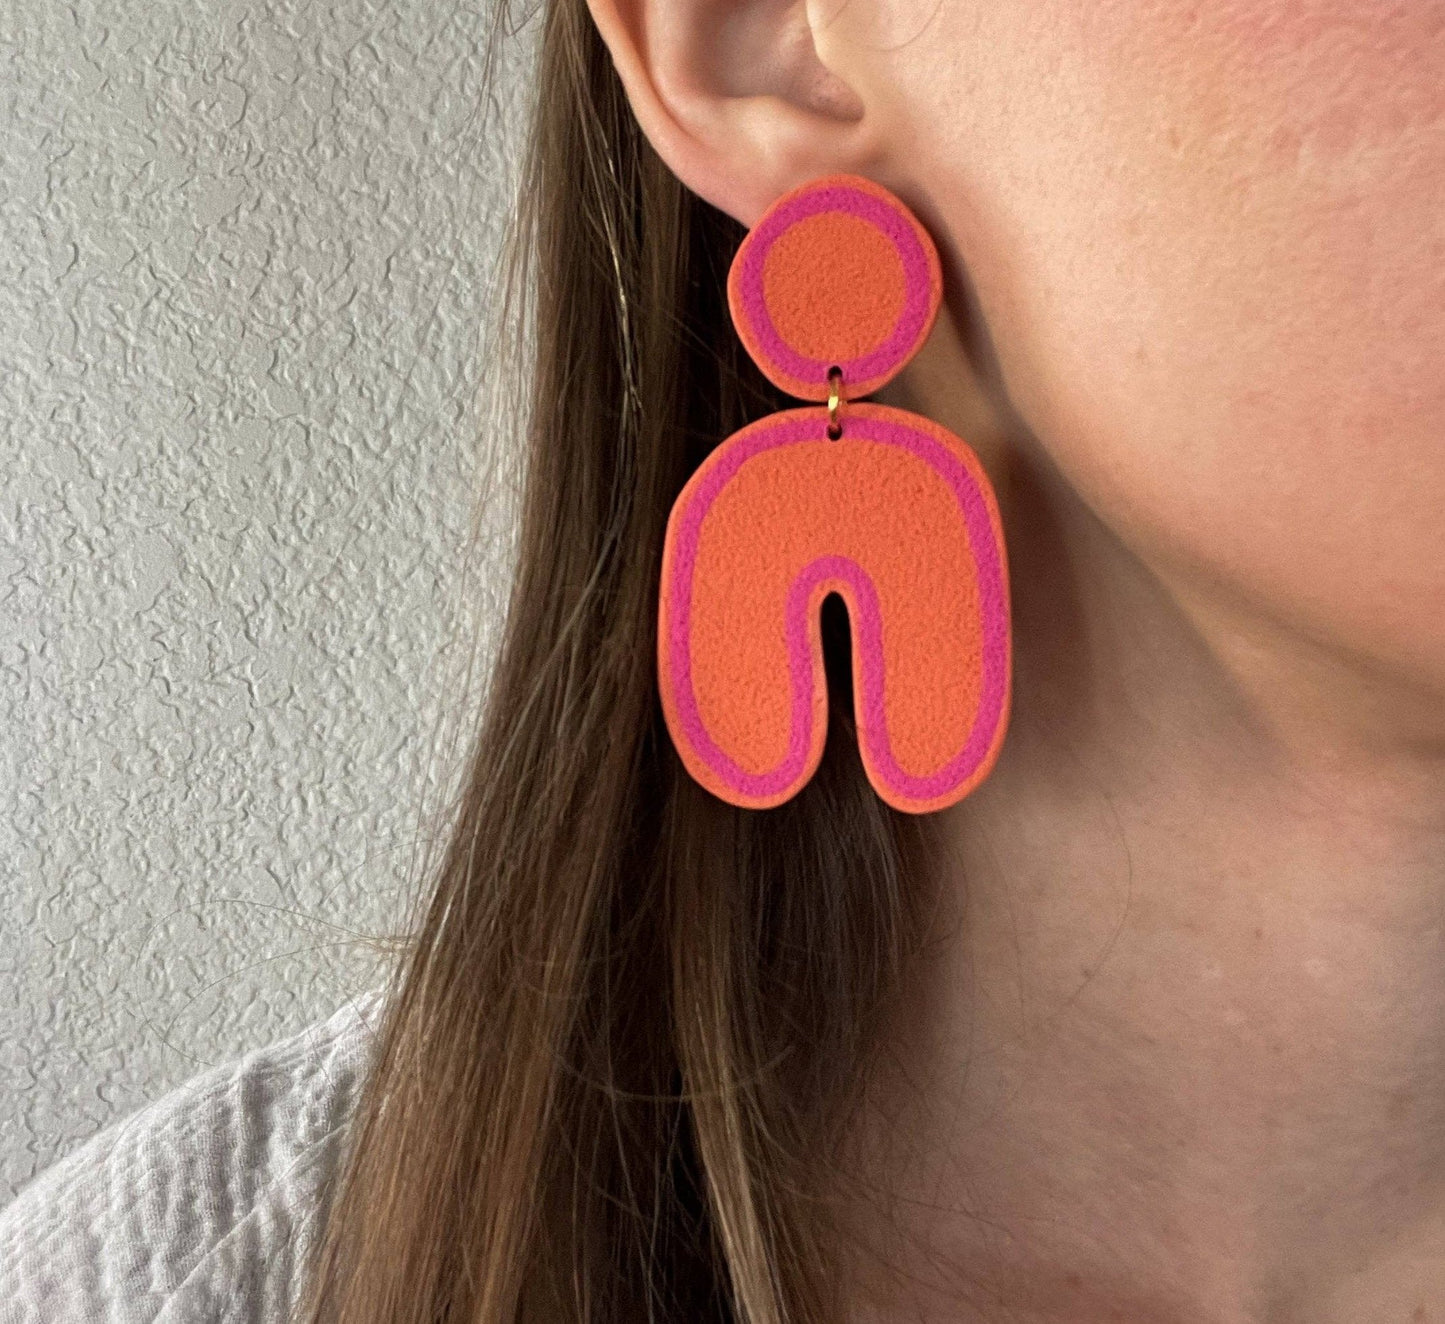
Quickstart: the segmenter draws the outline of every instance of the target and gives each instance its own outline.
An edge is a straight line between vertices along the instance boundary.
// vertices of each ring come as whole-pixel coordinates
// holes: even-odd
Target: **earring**
[[[811,778],[821,760],[828,724],[820,613],[825,596],[839,593],[850,623],[856,725],[864,771],[879,797],[899,810],[923,814],[962,799],[988,775],[1001,747],[1011,704],[1011,639],[1007,569],[997,498],[976,456],[960,438],[920,414],[857,400],[892,379],[924,343],[940,308],[942,283],[938,254],[927,232],[897,197],[866,178],[833,174],[783,195],[747,235],[730,266],[727,295],[736,332],[761,371],[783,391],[816,404],[771,414],[744,427],[717,446],[681,490],[668,519],[662,564],[658,628],[658,670],[665,721],[685,768],[705,788],[731,804],[761,809],[788,801]]]

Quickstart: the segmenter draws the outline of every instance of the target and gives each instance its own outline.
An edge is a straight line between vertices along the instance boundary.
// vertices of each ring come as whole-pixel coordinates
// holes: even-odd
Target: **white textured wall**
[[[10,0],[0,5],[0,896],[0,1198],[113,1117],[142,1105],[203,1065],[291,1031],[377,979],[378,959],[351,936],[392,926],[420,832],[453,772],[438,735],[472,716],[458,676],[469,648],[496,623],[500,571],[462,573],[476,512],[485,405],[481,348],[514,133],[481,120],[486,4],[438,0]]]

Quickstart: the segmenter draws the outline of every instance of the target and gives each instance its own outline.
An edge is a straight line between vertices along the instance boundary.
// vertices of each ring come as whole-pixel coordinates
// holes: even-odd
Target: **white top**
[[[136,1114],[111,1125],[31,1182],[0,1215],[0,1324],[209,1324],[213,1321],[285,1324],[297,1304],[304,1270],[344,1144],[346,1127],[367,1069],[381,1002],[378,992],[355,999],[322,1024],[197,1077]]]

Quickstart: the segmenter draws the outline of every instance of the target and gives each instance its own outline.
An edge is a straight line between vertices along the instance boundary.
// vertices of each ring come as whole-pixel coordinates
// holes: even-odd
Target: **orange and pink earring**
[[[846,604],[850,624],[856,724],[864,771],[880,798],[911,814],[939,810],[963,798],[989,774],[1001,747],[1010,709],[1011,643],[1007,566],[997,501],[976,455],[958,436],[916,413],[855,400],[890,381],[919,349],[936,319],[943,287],[936,248],[914,215],[891,192],[860,176],[834,175],[811,182],[781,197],[746,236],[728,272],[729,303],[736,332],[763,373],[783,391],[817,404],[767,415],[733,434],[715,449],[681,490],[668,519],[661,576],[657,659],[667,729],[690,776],[725,801],[752,809],[778,805],[795,795],[815,772],[824,750],[828,700],[819,617],[824,597],[836,591]]]

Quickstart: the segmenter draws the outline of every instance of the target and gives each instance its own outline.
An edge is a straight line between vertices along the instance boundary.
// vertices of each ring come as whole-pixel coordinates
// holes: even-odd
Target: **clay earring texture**
[[[764,374],[786,392],[813,401],[843,398],[841,409],[812,405],[760,418],[720,443],[684,486],[670,513],[664,546],[658,618],[658,670],[664,720],[691,777],[727,802],[751,808],[774,807],[798,793],[822,758],[829,709],[819,618],[824,597],[837,592],[847,608],[852,642],[855,717],[864,771],[877,794],[896,809],[923,814],[958,802],[989,774],[1001,749],[1011,704],[1011,641],[1007,566],[997,500],[978,459],[960,437],[918,414],[855,399],[892,379],[928,336],[942,300],[938,255],[928,234],[898,198],[866,178],[835,174],[782,196],[747,235],[728,273],[729,304],[738,335]]]

